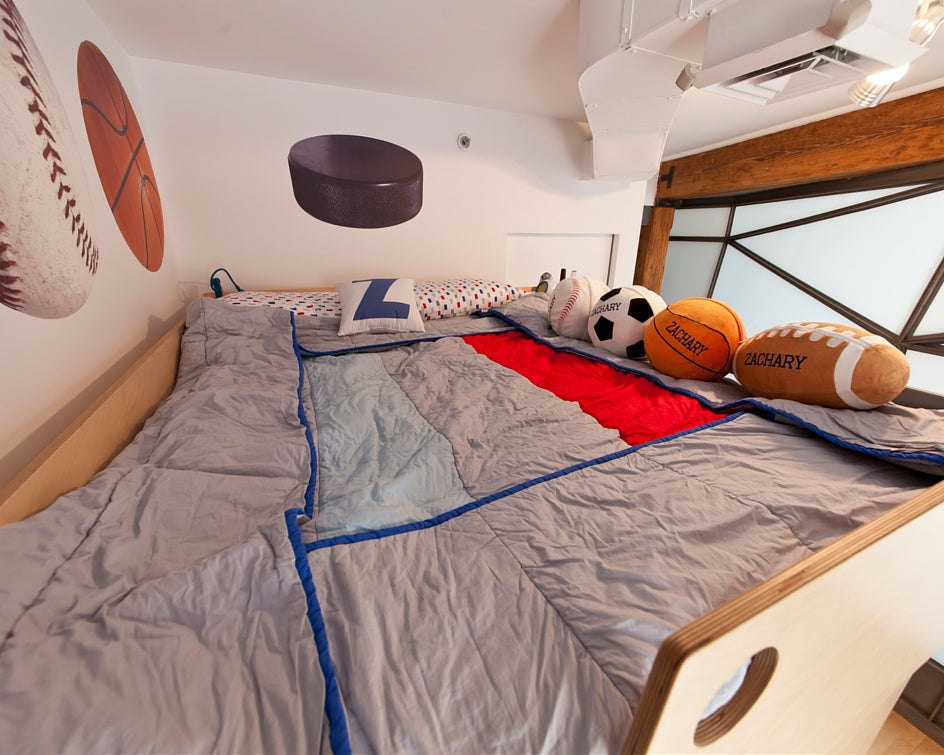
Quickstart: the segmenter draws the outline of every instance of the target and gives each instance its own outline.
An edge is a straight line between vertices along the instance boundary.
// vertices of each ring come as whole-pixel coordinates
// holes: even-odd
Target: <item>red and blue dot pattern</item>
[[[472,278],[459,278],[442,281],[418,281],[415,285],[417,305],[423,319],[427,321],[484,311],[493,306],[514,300],[525,292],[521,289],[508,284]],[[222,298],[230,303],[239,306],[271,306],[292,311],[298,316],[316,316],[339,317],[341,313],[341,304],[338,292],[331,291],[294,292],[236,292]]]

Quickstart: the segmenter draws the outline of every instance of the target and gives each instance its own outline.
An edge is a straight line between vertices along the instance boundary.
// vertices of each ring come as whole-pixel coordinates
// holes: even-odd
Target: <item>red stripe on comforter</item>
[[[592,416],[603,426],[617,430],[624,441],[633,446],[706,424],[725,416],[704,407],[691,397],[673,393],[643,377],[620,371],[609,365],[571,353],[557,351],[517,331],[467,336],[464,340],[479,352],[496,362],[517,372],[538,386],[551,392],[563,400],[576,401],[584,412]]]

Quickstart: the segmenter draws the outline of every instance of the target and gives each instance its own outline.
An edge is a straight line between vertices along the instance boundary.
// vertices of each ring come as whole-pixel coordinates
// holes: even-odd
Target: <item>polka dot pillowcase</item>
[[[427,321],[443,318],[470,314],[479,311],[485,311],[493,306],[514,300],[525,293],[522,289],[503,283],[472,278],[459,278],[440,281],[419,281],[414,284],[417,306],[423,319]],[[338,291],[327,291],[297,292],[239,292],[226,295],[224,299],[230,303],[240,306],[272,306],[293,311],[299,316],[318,316],[341,317],[341,300]]]

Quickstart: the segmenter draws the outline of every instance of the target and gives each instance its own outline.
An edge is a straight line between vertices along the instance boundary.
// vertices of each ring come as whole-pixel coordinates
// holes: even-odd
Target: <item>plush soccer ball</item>
[[[666,304],[660,295],[640,285],[633,285],[612,289],[602,296],[592,308],[588,322],[588,334],[593,344],[617,355],[632,358],[641,358],[645,356],[644,339],[646,327],[655,314],[666,308]]]
[[[554,287],[549,304],[548,314],[551,327],[559,335],[584,340],[589,340],[587,329],[591,308],[608,289],[606,283],[585,277],[570,277],[561,281]]]
[[[736,349],[746,335],[743,322],[732,308],[720,301],[708,298],[686,298],[673,303],[655,315],[646,330],[644,341],[646,353],[652,365],[661,372],[676,378],[702,380],[711,380],[723,377],[730,371]]]

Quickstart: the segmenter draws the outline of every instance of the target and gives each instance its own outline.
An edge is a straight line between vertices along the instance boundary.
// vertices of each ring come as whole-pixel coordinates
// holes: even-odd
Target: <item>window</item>
[[[851,324],[881,335],[907,354],[912,369],[909,387],[944,395],[944,223],[944,170],[939,166],[933,171],[902,171],[879,177],[723,197],[682,200],[675,211],[661,293],[667,302],[690,296],[709,296],[726,302],[741,315],[749,335],[776,324],[805,320]]]

